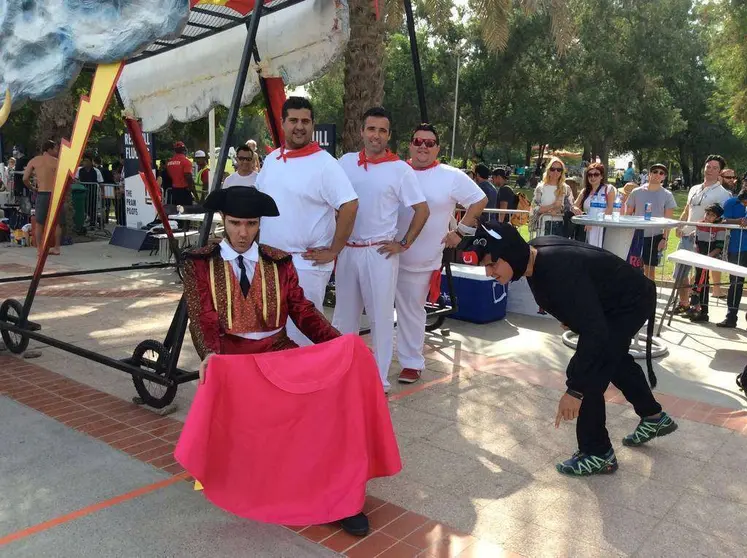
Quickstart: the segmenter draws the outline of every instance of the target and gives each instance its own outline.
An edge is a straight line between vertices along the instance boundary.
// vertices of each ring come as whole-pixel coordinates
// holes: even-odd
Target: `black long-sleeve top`
[[[655,284],[616,255],[588,244],[558,237],[536,238],[529,243],[538,250],[532,274],[527,280],[538,305],[580,336],[573,366],[569,366],[567,384],[569,388],[583,393],[590,377],[600,371],[609,355],[610,339],[617,338],[630,340],[647,319],[655,312]]]

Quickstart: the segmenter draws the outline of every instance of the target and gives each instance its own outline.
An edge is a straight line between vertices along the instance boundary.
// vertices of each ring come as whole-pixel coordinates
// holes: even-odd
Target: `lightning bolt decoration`
[[[48,249],[59,219],[59,212],[69,184],[79,164],[84,149],[88,140],[94,120],[100,122],[108,105],[120,74],[124,66],[124,61],[114,63],[98,65],[94,77],[89,97],[82,97],[76,117],[70,142],[63,139],[59,155],[54,187],[51,196],[49,214],[54,217],[44,232],[42,256],[46,254]]]

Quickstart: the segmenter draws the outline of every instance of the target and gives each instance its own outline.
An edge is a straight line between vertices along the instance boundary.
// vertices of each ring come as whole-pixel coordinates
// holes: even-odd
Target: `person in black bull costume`
[[[555,421],[556,429],[562,420],[577,420],[578,451],[569,459],[555,466],[560,473],[575,476],[612,473],[619,467],[605,425],[606,421],[604,393],[610,382],[620,390],[641,418],[636,430],[621,441],[625,446],[638,446],[676,430],[678,425],[664,412],[654,397],[642,369],[628,352],[631,341],[648,319],[647,369],[651,387],[657,386],[651,359],[651,344],[656,305],[656,288],[653,282],[616,255],[588,244],[553,236],[539,237],[527,243],[511,225],[489,224],[478,227],[475,236],[464,240],[464,262],[485,265],[487,274],[504,285],[525,276],[538,305],[561,322],[565,328],[579,334],[578,347],[567,368],[567,390],[560,400]],[[561,286],[574,285],[573,290]]]

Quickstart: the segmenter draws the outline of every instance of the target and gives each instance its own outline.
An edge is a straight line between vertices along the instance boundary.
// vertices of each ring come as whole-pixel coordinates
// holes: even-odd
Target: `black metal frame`
[[[177,365],[186,332],[188,318],[185,297],[181,297],[162,346],[168,351],[165,362],[159,360],[153,371],[142,367],[131,358],[118,360],[39,333],[41,325],[27,320],[41,279],[141,269],[165,268],[175,264],[138,264],[131,266],[57,273],[0,279],[0,283],[32,280],[19,318],[6,321],[0,317],[0,331],[12,332],[87,359],[131,374],[134,380],[148,380],[163,386],[172,387],[197,379],[198,373],[180,369]],[[228,8],[220,6],[198,6],[191,9],[190,20],[184,33],[177,39],[166,41],[156,41],[140,54],[127,61],[131,63],[148,58],[191,43],[243,24],[247,26],[248,32],[244,46],[224,131],[217,168],[223,168],[227,160],[230,139],[234,132],[251,59],[260,60],[256,45],[256,37],[261,17],[299,3],[304,0],[281,0],[265,4],[258,0],[253,11],[245,16],[237,16]],[[411,0],[404,0],[422,122],[427,122],[427,112],[412,11]],[[452,305],[442,308],[436,305],[426,305],[429,316],[446,316],[457,311],[457,302],[453,289],[453,281],[449,258],[444,258],[444,264]],[[210,232],[213,214],[208,212],[200,230],[199,245],[205,245]],[[266,85],[260,75],[261,90],[268,110],[272,110]],[[221,189],[221,174],[216,172],[213,177],[212,190]],[[181,258],[179,252],[175,254],[177,268]],[[115,88],[116,98],[121,105],[121,97]],[[189,28],[198,30],[193,34],[186,34]],[[270,113],[270,126],[276,126]],[[169,404],[173,396],[163,404]],[[361,334],[368,332],[362,329]]]
[[[31,339],[93,361],[131,374],[134,379],[145,379],[164,386],[171,387],[197,379],[198,373],[180,369],[177,365],[185,335],[188,318],[185,299],[182,295],[163,344],[168,352],[166,362],[158,364],[160,368],[153,371],[134,365],[132,358],[118,360],[39,333],[40,325],[28,320],[41,278],[62,277],[127,270],[136,266],[98,270],[89,270],[30,276],[31,283],[19,318],[5,320],[0,317],[0,330],[18,334],[23,338]],[[211,36],[216,33],[241,24],[247,24],[248,31],[230,105],[217,168],[223,168],[226,164],[230,139],[234,131],[252,55],[255,49],[257,33],[261,16],[298,3],[303,0],[287,0],[266,6],[259,1],[250,15],[239,18],[226,12],[227,8],[216,6],[209,9],[193,8],[192,12],[202,13],[209,12],[211,16],[219,16],[231,22],[196,36],[182,36],[176,41],[155,43],[143,53],[127,62],[130,63]],[[200,231],[200,245],[204,245],[208,238],[213,215],[209,213]],[[214,173],[212,189],[221,188],[220,173]],[[5,282],[28,280],[30,277],[14,277],[0,281]],[[146,268],[168,267],[173,264],[155,264]],[[178,266],[179,255],[175,254]],[[141,270],[147,266],[138,266]]]

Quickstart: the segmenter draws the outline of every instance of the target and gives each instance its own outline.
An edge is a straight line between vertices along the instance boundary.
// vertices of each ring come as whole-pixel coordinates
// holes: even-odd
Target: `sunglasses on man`
[[[433,139],[413,138],[412,143],[413,146],[418,147],[425,145],[428,148],[432,148],[438,145],[437,140]]]
[[[251,157],[246,157],[240,156],[236,158],[238,159],[236,160],[241,161],[251,161],[254,159]]]
[[[736,180],[738,176],[734,175],[722,175],[721,178],[727,180]]]

